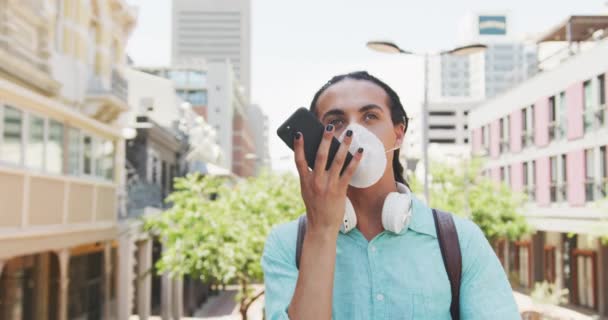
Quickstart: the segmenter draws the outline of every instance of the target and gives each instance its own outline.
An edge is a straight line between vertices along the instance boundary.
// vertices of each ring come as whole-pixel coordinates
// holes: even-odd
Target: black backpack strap
[[[306,233],[307,219],[306,215],[304,214],[299,217],[298,222],[298,230],[297,237],[296,250],[296,254],[295,258],[296,266],[299,270],[300,261],[305,233]]]
[[[448,213],[433,209],[433,214],[437,236],[444,264],[450,282],[452,297],[450,309],[450,313],[453,320],[459,320],[459,315],[460,289],[462,265],[462,260],[457,231],[454,222],[452,215]]]

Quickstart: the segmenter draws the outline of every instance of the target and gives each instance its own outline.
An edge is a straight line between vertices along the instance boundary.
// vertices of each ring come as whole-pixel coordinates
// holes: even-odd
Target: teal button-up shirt
[[[334,281],[332,319],[450,319],[451,290],[439,247],[431,209],[414,197],[412,204],[412,219],[408,227],[398,235],[384,231],[368,242],[357,228],[346,234],[340,233],[338,237]],[[462,270],[460,310],[462,320],[483,319],[520,319],[510,285],[497,257],[480,229],[469,220],[454,216],[462,254]],[[295,263],[297,220],[274,228],[267,239],[262,260],[265,282],[266,319],[288,319],[287,310],[295,289],[298,273]]]

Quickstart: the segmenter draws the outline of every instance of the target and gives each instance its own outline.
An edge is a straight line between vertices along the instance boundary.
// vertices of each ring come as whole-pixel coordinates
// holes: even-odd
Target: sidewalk
[[[598,319],[570,309],[558,306],[544,306],[535,304],[529,296],[515,291],[513,291],[514,296],[520,312],[521,313],[525,311],[534,311],[543,312],[547,315],[554,317],[560,320],[591,320]]]
[[[238,287],[236,286],[227,286],[225,291],[220,292],[217,296],[212,297],[196,311],[194,315],[196,319],[231,319],[229,320],[240,319],[240,315],[238,305],[235,300]],[[248,313],[248,320],[262,320],[263,316],[264,296],[262,296],[255,301],[250,307]],[[255,292],[258,292],[263,289],[263,285],[255,285]]]

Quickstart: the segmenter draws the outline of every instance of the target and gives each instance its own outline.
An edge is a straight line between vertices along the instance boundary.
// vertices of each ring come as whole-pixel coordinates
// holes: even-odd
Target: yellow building
[[[135,11],[122,0],[0,0],[0,319],[111,319],[116,317],[117,302],[116,295],[117,249],[117,217],[122,211],[124,152],[124,142],[121,136],[120,115],[128,109],[127,84],[121,70],[126,65],[125,46],[135,22]]]

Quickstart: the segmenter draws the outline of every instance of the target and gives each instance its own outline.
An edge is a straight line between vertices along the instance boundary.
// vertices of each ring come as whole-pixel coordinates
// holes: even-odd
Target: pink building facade
[[[549,281],[569,290],[568,303],[593,313],[608,316],[608,247],[600,241],[598,236],[608,232],[598,227],[608,219],[608,208],[601,209],[600,200],[608,198],[608,40],[597,42],[595,47],[571,57],[552,70],[543,72],[496,98],[485,102],[472,111],[469,116],[469,125],[471,129],[472,155],[486,157],[486,171],[497,183],[506,183],[515,191],[527,194],[528,202],[523,210],[528,221],[536,231],[534,235],[516,242],[500,244],[497,249],[506,270],[512,276],[514,286],[525,290],[533,288],[535,282]]]

